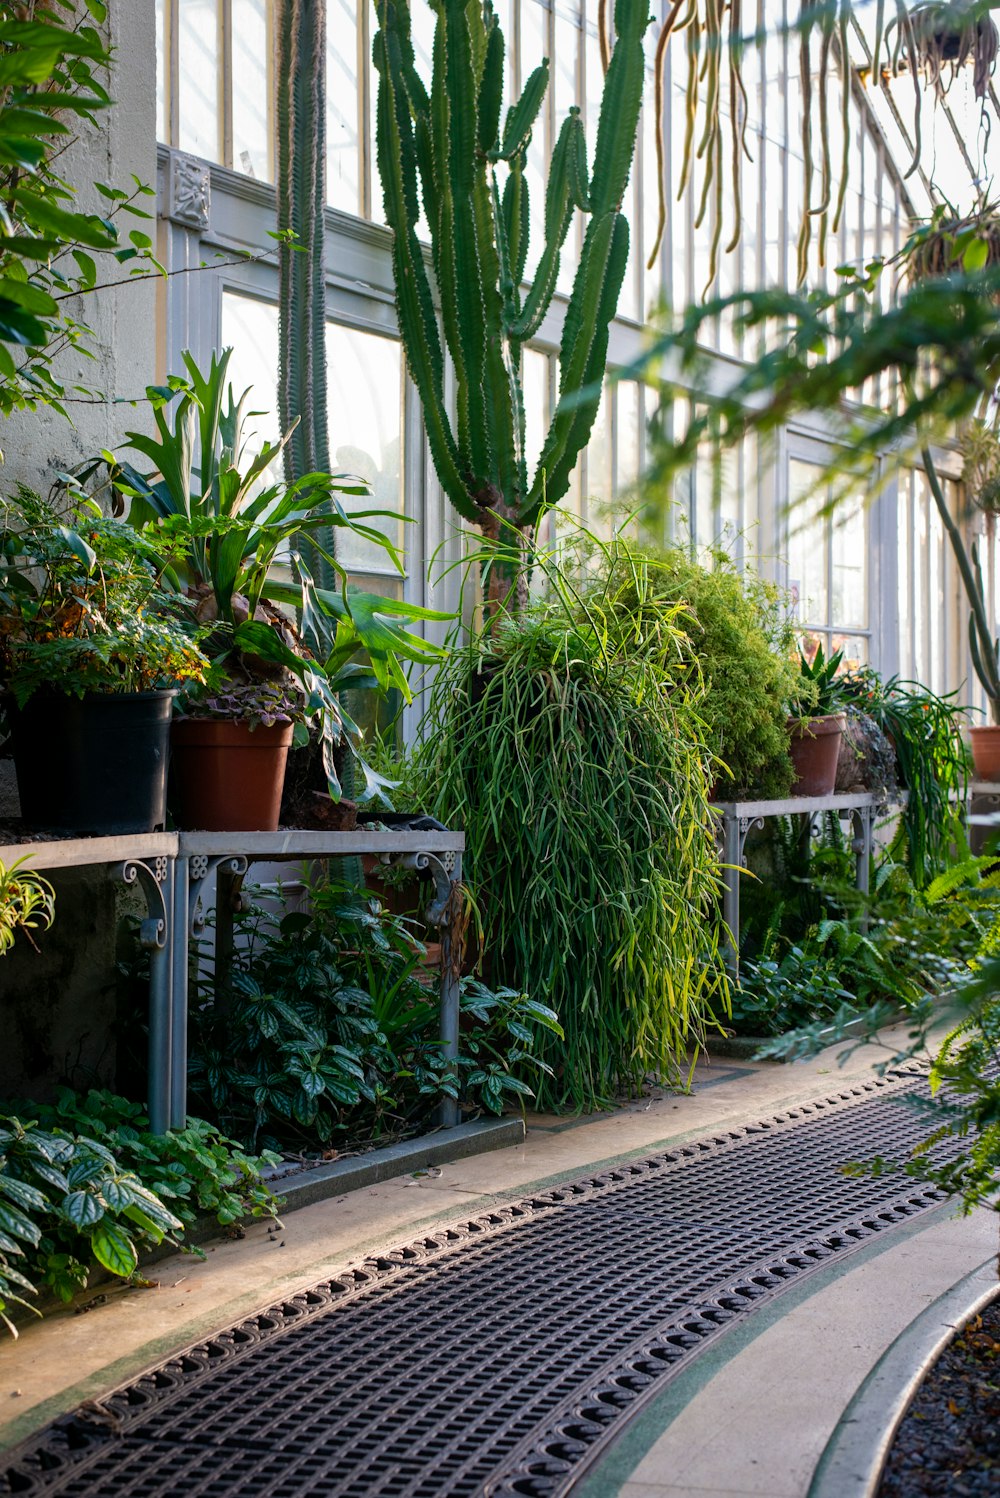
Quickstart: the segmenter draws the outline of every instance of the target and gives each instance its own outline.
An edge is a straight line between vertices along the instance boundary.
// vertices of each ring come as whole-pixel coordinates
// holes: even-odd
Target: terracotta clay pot
[[[788,719],[791,758],[796,776],[792,789],[794,796],[826,796],[834,793],[840,749],[846,721],[844,714],[833,714],[807,719]]]
[[[274,831],[278,828],[286,761],[293,734],[292,723],[252,728],[244,722],[193,718],[176,720],[172,725],[171,756],[173,775],[173,809],[178,827],[191,830],[228,831]]]
[[[985,782],[1000,783],[1000,726],[992,725],[984,725],[970,728],[970,740],[976,780]]]

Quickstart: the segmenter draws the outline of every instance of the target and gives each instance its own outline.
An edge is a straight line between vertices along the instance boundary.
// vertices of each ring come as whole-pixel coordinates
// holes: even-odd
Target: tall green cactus
[[[286,476],[291,483],[310,473],[331,471],[327,418],[325,263],[325,138],[326,0],[281,0],[277,8],[277,203],[278,231],[288,236],[279,246],[279,349],[278,404],[282,432],[299,420],[285,450]],[[334,586],[333,570],[315,548],[305,547],[313,574],[324,587]],[[325,550],[333,551],[333,530],[318,537]]]
[[[591,172],[579,110],[570,109],[553,150],[545,199],[545,244],[531,288],[522,296],[529,226],[526,154],[549,81],[547,60],[531,74],[500,128],[505,43],[489,0],[430,0],[437,16],[430,90],[417,74],[410,32],[409,0],[375,0],[380,28],[373,44],[378,76],[377,147],[387,220],[393,230],[393,260],[398,317],[408,365],[421,397],[431,454],[442,485],[455,509],[492,539],[519,539],[527,550],[540,510],[561,501],[596,417],[611,325],[629,257],[629,228],[621,209],[634,153],[644,77],[643,37],[650,18],[648,0],[616,0],[616,43],[607,72]],[[535,475],[529,478],[525,460],[525,422],[520,373],[521,347],[536,334],[553,298],[563,245],[577,207],[590,215],[561,337],[559,396]],[[430,233],[432,263],[444,341],[443,349],[432,287],[416,232],[421,202]],[[455,422],[445,397],[444,347],[450,356],[456,376]],[[498,604],[508,591],[510,577],[498,566],[491,573],[490,600]],[[518,597],[526,593],[525,568],[520,569]]]

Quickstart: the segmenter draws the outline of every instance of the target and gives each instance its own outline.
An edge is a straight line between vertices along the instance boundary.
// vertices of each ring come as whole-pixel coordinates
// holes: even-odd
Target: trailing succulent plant
[[[607,353],[609,324],[616,310],[628,258],[629,228],[621,207],[633,158],[644,77],[643,38],[650,17],[648,0],[616,0],[616,41],[609,61],[591,167],[578,108],[571,109],[554,144],[546,191],[545,242],[532,285],[522,296],[530,229],[526,155],[550,79],[547,60],[532,72],[501,125],[505,43],[491,5],[437,0],[433,75],[429,88],[416,71],[408,0],[375,0],[379,22],[373,53],[379,75],[377,141],[386,217],[392,229],[396,304],[408,365],[421,397],[431,453],[441,485],[462,518],[480,525],[488,539],[527,544],[538,514],[565,496],[578,455],[587,442],[597,412]],[[536,335],[553,298],[563,247],[577,208],[590,216],[561,338],[559,397],[534,477],[529,480],[525,459],[525,416],[519,370],[521,347]],[[430,279],[416,232],[422,209],[428,228],[444,338],[442,348]],[[494,604],[507,596],[511,571],[497,564],[492,569],[489,592]],[[453,427],[445,388],[445,349],[455,369],[457,420]],[[524,567],[517,570],[520,599],[527,595]]]

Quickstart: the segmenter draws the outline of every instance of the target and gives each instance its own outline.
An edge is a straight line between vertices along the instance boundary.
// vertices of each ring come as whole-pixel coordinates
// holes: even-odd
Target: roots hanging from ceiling
[[[991,19],[972,4],[932,0],[909,7],[901,0],[892,0],[896,13],[886,23],[886,0],[875,0],[874,33],[870,64],[863,68],[853,66],[850,49],[855,0],[800,0],[800,12],[786,39],[790,54],[797,44],[801,100],[801,142],[805,181],[796,249],[797,284],[804,283],[814,245],[819,267],[825,267],[829,236],[840,231],[850,176],[851,110],[855,78],[886,89],[892,80],[907,74],[913,85],[913,154],[904,176],[917,171],[922,151],[922,106],[924,86],[942,98],[961,68],[972,64],[974,97],[986,101],[997,59],[999,34]],[[715,284],[722,242],[727,180],[732,208],[732,228],[724,249],[728,254],[738,246],[742,231],[742,163],[754,161],[747,141],[749,108],[742,70],[744,54],[758,39],[744,34],[742,0],[673,0],[660,28],[654,60],[654,108],[659,202],[656,229],[647,264],[651,270],[659,253],[667,221],[665,156],[668,125],[664,83],[666,50],[672,38],[684,33],[686,54],[685,119],[677,192],[678,201],[688,189],[698,192],[694,226],[699,229],[712,211],[706,298]],[[599,0],[598,25],[602,62],[606,71],[614,38],[608,0]],[[835,162],[831,143],[833,110],[839,112],[841,148]]]

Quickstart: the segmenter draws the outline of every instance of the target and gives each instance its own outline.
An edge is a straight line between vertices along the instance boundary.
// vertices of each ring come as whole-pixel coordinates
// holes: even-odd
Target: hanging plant
[[[995,69],[1000,38],[990,15],[967,0],[951,3],[947,0],[929,0],[907,12],[900,5],[896,20],[887,30],[887,39],[895,31],[891,68],[893,76],[905,71],[922,76],[927,86],[933,88],[939,97],[944,97],[961,69],[971,62],[973,69],[973,91],[977,100],[985,100]]]
[[[799,14],[788,25],[796,33],[801,100],[801,150],[804,174],[803,205],[797,240],[797,282],[804,283],[814,240],[819,266],[825,266],[828,235],[838,235],[843,217],[850,172],[850,153],[858,122],[850,120],[855,87],[870,81],[886,89],[895,78],[911,77],[914,92],[913,155],[904,176],[917,171],[922,151],[921,120],[923,87],[931,87],[942,98],[963,66],[972,63],[974,97],[985,102],[995,68],[1000,40],[993,21],[968,0],[952,3],[936,0],[908,9],[902,0],[895,0],[895,15],[886,23],[886,0],[876,0],[872,55],[864,67],[852,64],[851,37],[856,24],[854,0],[801,0]],[[666,225],[665,167],[667,118],[663,62],[672,36],[686,34],[686,126],[680,154],[679,200],[690,187],[697,195],[695,227],[700,228],[710,211],[712,228],[706,296],[714,284],[724,232],[724,208],[727,196],[732,208],[727,254],[737,247],[742,233],[741,160],[753,161],[748,141],[748,97],[742,74],[743,56],[755,37],[744,33],[742,0],[674,0],[661,26],[654,62],[654,106],[659,195],[657,228],[647,267],[654,267]],[[602,56],[607,67],[609,15],[607,0],[600,0],[598,25]],[[840,113],[842,146],[835,161],[830,126],[836,110]]]
[[[919,226],[903,248],[899,258],[906,267],[912,280],[922,280],[961,272],[968,273],[1000,266],[1000,205],[996,200],[983,203],[968,213],[960,214],[948,204],[939,206],[929,221]]]

